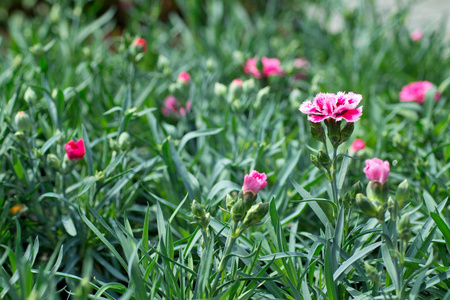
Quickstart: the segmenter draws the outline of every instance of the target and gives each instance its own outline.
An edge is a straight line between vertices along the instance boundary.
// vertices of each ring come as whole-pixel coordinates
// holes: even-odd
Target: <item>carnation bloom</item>
[[[271,58],[263,57],[261,60],[263,67],[262,75],[267,77],[268,76],[284,76],[284,73],[279,59],[275,58]]]
[[[413,82],[408,84],[404,86],[399,94],[400,99],[399,100],[403,102],[409,102],[414,101],[420,104],[424,101],[425,97],[427,91],[434,86],[431,82],[427,81],[416,81],[418,82]],[[437,91],[434,98],[436,101],[440,99],[440,95]]]
[[[242,189],[244,194],[248,191],[252,192],[256,195],[259,191],[267,186],[267,175],[264,173],[260,173],[254,170],[249,174],[245,175],[244,182]]]
[[[384,163],[381,159],[377,158],[372,158],[374,159],[369,159],[365,161],[365,167],[363,170],[367,178],[372,181],[379,181],[380,183],[384,183],[388,179],[390,168],[389,162],[388,161],[384,161]]]
[[[65,148],[67,156],[68,156],[69,160],[78,160],[83,158],[85,154],[85,148],[83,139],[81,139],[76,142],[72,140],[65,144]]]
[[[251,58],[247,60],[244,66],[244,71],[246,74],[250,74],[254,76],[256,78],[261,78],[261,74],[258,69],[257,66],[256,58]]]
[[[333,93],[320,93],[316,95],[313,101],[306,101],[300,105],[299,110],[303,113],[308,115],[308,120],[312,122],[317,123],[329,118],[339,121],[343,119],[349,122],[354,122],[359,120],[362,114],[362,106],[357,107],[362,99],[362,95],[349,92],[348,94],[343,92],[338,92],[337,95]]]
[[[423,36],[423,32],[421,30],[417,29],[413,31],[412,31],[410,35],[411,40],[414,41],[419,41]]]
[[[356,153],[361,150],[365,148],[365,142],[361,139],[355,139],[350,148],[350,150],[354,153]]]
[[[180,73],[178,76],[177,81],[180,81],[187,85],[189,83],[190,79],[190,74],[187,72],[183,72],[185,71],[181,72]]]
[[[243,82],[242,79],[238,78],[235,79],[230,83],[236,85],[240,87],[241,87]]]
[[[187,114],[185,113],[190,111],[192,107],[192,105],[191,101],[187,101],[185,107],[181,107],[179,100],[174,97],[173,95],[170,95],[164,100],[163,107],[161,108],[163,115],[167,116],[171,115],[175,117],[184,116]]]
[[[133,46],[137,48],[139,51],[140,52],[146,52],[147,48],[147,44],[145,40],[142,38],[136,38],[133,42]]]

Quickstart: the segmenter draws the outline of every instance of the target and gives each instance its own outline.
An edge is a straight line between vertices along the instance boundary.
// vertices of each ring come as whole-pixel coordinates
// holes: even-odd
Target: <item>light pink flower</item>
[[[147,44],[145,40],[146,39],[140,38],[136,38],[133,42],[133,46],[141,52],[146,52],[147,50]]]
[[[425,97],[427,91],[434,86],[431,82],[427,81],[416,81],[418,82],[413,82],[404,86],[399,94],[399,100],[403,102],[407,102],[414,101],[420,104],[424,101]],[[437,91],[434,98],[436,101],[440,99],[440,95]]]
[[[388,179],[390,168],[390,166],[388,161],[384,161],[384,163],[382,160],[377,158],[372,158],[374,159],[369,159],[365,161],[365,167],[363,170],[366,176],[369,180],[374,181],[376,180],[380,182],[380,183],[384,183]]]
[[[257,66],[256,58],[249,58],[244,65],[244,71],[246,74],[250,74],[256,78],[261,78],[261,74],[258,69]]]
[[[181,81],[182,82],[186,85],[189,84],[190,78],[190,74],[186,72],[182,71],[184,72],[181,72],[178,76],[177,81]]]
[[[412,31],[410,35],[411,40],[413,41],[417,41],[421,40],[421,39],[423,36],[423,32],[421,30],[417,29],[413,31]]]
[[[242,79],[238,78],[235,79],[230,83],[236,85],[240,87],[241,87],[243,82]]]
[[[337,95],[333,93],[320,93],[316,95],[313,101],[306,101],[300,105],[299,110],[303,113],[308,115],[308,120],[315,123],[320,122],[325,119],[331,118],[337,121],[345,120],[348,122],[355,122],[359,120],[362,114],[362,106],[357,107],[362,100],[362,96],[359,94],[355,94],[352,92],[346,93],[342,92],[338,92]]]
[[[254,170],[249,174],[245,175],[244,182],[242,189],[244,194],[248,191],[252,192],[256,195],[259,191],[267,186],[267,175],[264,173],[260,173]]]
[[[262,75],[266,77],[269,76],[284,76],[284,73],[279,59],[275,58],[271,58],[263,57],[261,60],[263,67]]]
[[[177,118],[181,116],[185,116],[187,112],[191,111],[192,105],[191,101],[187,101],[185,107],[184,107],[180,105],[180,101],[173,96],[174,95],[169,95],[164,101],[163,106],[161,109],[164,116],[171,116]]]
[[[76,142],[72,140],[65,144],[65,148],[67,156],[68,156],[69,160],[78,160],[83,158],[85,154],[85,148],[83,139],[81,139]]]
[[[352,144],[350,148],[350,150],[354,153],[356,153],[361,150],[365,148],[366,144],[365,143],[362,139],[355,139]]]

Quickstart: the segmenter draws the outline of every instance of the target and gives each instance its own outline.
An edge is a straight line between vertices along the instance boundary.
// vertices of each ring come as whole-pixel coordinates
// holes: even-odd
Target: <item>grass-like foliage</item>
[[[410,8],[402,5],[387,13],[378,10],[372,1],[359,1],[352,9],[335,0],[308,1],[119,1],[109,9],[102,6],[103,1],[46,1],[5,1],[0,4],[3,28],[0,46],[0,299],[450,299],[450,219],[448,198],[450,182],[450,111],[448,87],[450,83],[450,45],[443,26],[412,33],[404,24]]]

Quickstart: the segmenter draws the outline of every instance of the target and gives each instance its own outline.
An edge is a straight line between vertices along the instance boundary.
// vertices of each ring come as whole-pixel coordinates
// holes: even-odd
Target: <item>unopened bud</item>
[[[221,97],[225,96],[225,95],[227,91],[227,87],[225,85],[218,82],[216,82],[214,86],[214,93],[217,97]]]
[[[400,219],[398,226],[399,238],[404,241],[408,241],[411,237],[411,233],[410,226],[409,218],[408,214],[404,214]]]
[[[249,227],[254,225],[261,221],[265,216],[267,213],[269,209],[269,203],[259,203],[252,206],[251,207],[248,211],[242,224],[240,232],[241,231],[242,231]]]
[[[238,199],[237,201],[232,208],[231,213],[233,221],[236,223],[244,219],[245,215],[245,206],[243,200],[244,199]]]
[[[364,262],[365,268],[366,273],[371,280],[378,286],[380,286],[381,285],[380,278],[379,274],[376,268],[371,265],[367,262]]]
[[[399,209],[403,208],[409,198],[409,184],[406,178],[405,180],[400,183],[397,189],[395,197],[398,202],[398,205]]]
[[[264,88],[259,90],[256,97],[256,100],[253,105],[254,108],[258,108],[264,100],[266,100],[268,93],[269,95],[270,87],[268,86]]]
[[[317,159],[318,159],[318,163],[324,167],[325,169],[329,169],[331,165],[331,161],[327,153],[323,150],[319,150],[319,153]]]
[[[233,57],[233,62],[234,62],[238,65],[242,65],[244,62],[244,56],[242,52],[235,50],[237,51],[234,51],[232,55]]]
[[[95,175],[95,179],[96,177],[97,181],[101,181],[99,182],[103,181],[103,180],[105,176],[105,172],[103,171],[96,171]]]
[[[234,100],[232,99],[240,98],[240,97],[242,93],[242,80],[238,78],[232,81],[229,87],[228,94],[229,99]]]
[[[121,133],[118,140],[118,144],[120,148],[120,149],[124,151],[129,149],[131,144],[130,137],[130,135],[126,132],[122,132],[124,133]]]
[[[15,117],[15,122],[17,127],[19,131],[26,132],[28,132],[30,129],[31,125],[29,116],[25,113],[25,112],[21,111],[17,113]]]
[[[325,143],[325,132],[323,126],[319,123],[310,122],[310,131],[313,138],[320,142]]]
[[[206,69],[210,72],[214,71],[214,69],[215,69],[217,65],[214,59],[212,58],[208,58],[206,62]]]
[[[378,217],[378,209],[371,200],[370,201],[367,197],[360,193],[359,192],[356,196],[356,202],[359,207],[363,213],[364,213],[370,217]]]
[[[229,194],[227,194],[226,199],[226,207],[229,212],[230,212],[232,208],[236,202],[236,198],[235,198]]]
[[[191,211],[193,216],[199,218],[204,217],[206,212],[205,211],[203,207],[195,200],[194,199],[191,205]]]
[[[361,193],[362,189],[362,185],[360,181],[359,181],[353,185],[350,189],[350,190],[345,193],[343,199],[344,203],[347,205],[351,205],[353,204],[355,200],[356,194]]]
[[[48,154],[47,157],[47,163],[50,167],[55,169],[59,169],[61,165],[61,161],[60,160],[56,155],[52,154]]]
[[[33,89],[30,87],[28,87],[25,92],[24,97],[25,101],[29,103],[35,103],[37,96]]]
[[[34,55],[37,57],[41,57],[44,53],[44,49],[42,45],[39,43],[29,48],[29,51]]]
[[[244,81],[243,80],[242,87],[244,93],[248,93],[254,90],[255,88],[255,80],[252,78],[249,79]]]
[[[396,201],[391,197],[389,197],[387,204],[389,212],[390,212],[391,216],[391,220],[395,222],[397,220],[398,212],[398,205]]]

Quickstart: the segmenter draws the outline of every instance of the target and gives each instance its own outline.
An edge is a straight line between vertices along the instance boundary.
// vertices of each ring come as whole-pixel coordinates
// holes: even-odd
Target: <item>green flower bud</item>
[[[381,286],[380,277],[378,272],[376,268],[371,265],[367,262],[364,262],[365,268],[366,273],[371,280],[378,286]]]
[[[245,205],[243,201],[243,199],[239,199],[234,205],[231,210],[231,213],[233,221],[236,223],[244,219],[245,215]]]
[[[44,49],[42,45],[39,43],[29,48],[29,51],[34,55],[37,57],[41,57],[44,53]]]
[[[269,209],[269,203],[259,203],[252,206],[251,207],[248,211],[241,226],[240,231],[241,232],[247,228],[256,224],[262,220],[267,213]]]
[[[395,222],[397,220],[398,212],[398,206],[397,201],[396,201],[391,197],[389,197],[387,204],[389,212],[390,212],[391,216],[391,220]]]
[[[409,184],[406,178],[404,181],[399,184],[395,197],[398,202],[398,205],[399,209],[403,208],[406,203],[405,203],[409,198]]]
[[[378,209],[371,200],[370,201],[367,197],[360,193],[359,192],[356,196],[356,202],[359,207],[363,213],[364,213],[370,217],[378,217],[379,210]]]
[[[118,140],[118,144],[121,150],[125,150],[124,151],[129,149],[131,144],[130,137],[130,135],[126,132],[122,132],[124,133],[121,133]]]
[[[228,211],[231,211],[232,208],[236,202],[237,201],[236,198],[229,194],[227,194],[226,199],[226,207]]]
[[[313,138],[320,142],[325,143],[325,132],[323,126],[319,123],[310,122],[310,131]]]
[[[195,200],[194,199],[191,205],[191,212],[194,217],[200,218],[204,217],[206,212],[205,211],[203,207]]]
[[[317,159],[318,159],[318,163],[324,167],[324,168],[328,170],[329,169],[331,165],[331,161],[328,155],[325,151],[321,150],[319,150],[319,153]]]
[[[163,55],[159,55],[157,62],[157,68],[161,70],[164,70],[166,68],[170,68],[169,63],[169,62],[168,58]]]
[[[262,103],[266,100],[268,93],[269,95],[270,87],[268,86],[264,88],[259,90],[256,97],[256,100],[253,105],[254,108],[258,108],[261,104]]]
[[[25,101],[29,103],[35,103],[37,96],[33,89],[30,87],[28,87],[25,92],[24,97]]]
[[[52,154],[48,154],[47,157],[47,163],[50,167],[55,169],[59,169],[61,165],[61,161],[60,160],[56,155]]]
[[[352,134],[354,130],[354,123],[352,122],[347,122],[342,129],[340,133],[340,139],[339,144],[341,144],[348,140]]]
[[[225,96],[227,91],[227,87],[225,85],[218,82],[216,82],[214,86],[214,93],[217,97],[221,97]]]
[[[15,117],[15,123],[19,131],[26,132],[27,132],[30,130],[31,126],[30,119],[28,115],[25,112],[21,111],[17,113]]]
[[[242,52],[235,50],[237,51],[234,51],[232,55],[233,57],[233,62],[234,62],[238,65],[243,65],[244,63],[244,56]]]
[[[362,185],[360,181],[359,181],[353,185],[350,189],[350,190],[345,193],[343,199],[344,203],[347,205],[351,205],[354,203],[356,195],[362,191]]]
[[[248,93],[254,90],[255,88],[255,80],[252,78],[249,79],[244,81],[243,80],[242,87],[244,93]]]
[[[400,219],[398,226],[399,237],[402,241],[406,241],[407,242],[411,238],[411,234],[409,218],[408,214],[404,214]]]
[[[105,176],[105,172],[103,171],[96,171],[95,176],[95,178],[98,180],[96,181],[102,182]]]
[[[238,78],[236,79],[234,79],[231,83],[228,90],[228,98],[231,100],[235,99],[240,98],[240,97],[242,93],[242,80]]]
[[[206,62],[206,67],[207,71],[211,72],[215,69],[217,65],[214,59],[212,58],[208,58]]]

